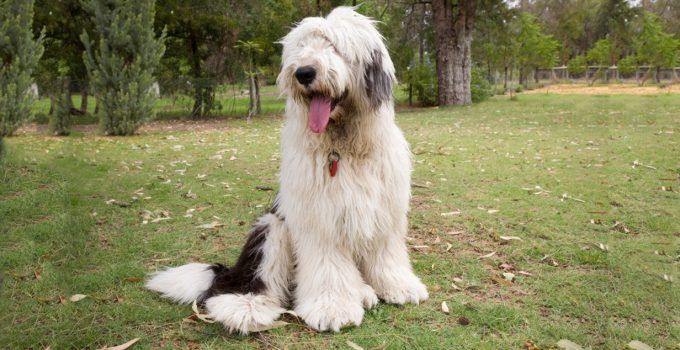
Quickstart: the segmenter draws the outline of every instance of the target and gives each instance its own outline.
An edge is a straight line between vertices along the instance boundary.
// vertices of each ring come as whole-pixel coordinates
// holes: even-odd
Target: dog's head
[[[283,46],[282,69],[277,80],[280,91],[287,94],[307,112],[308,124],[311,131],[317,133],[323,133],[330,119],[336,119],[353,112],[360,114],[379,108],[385,103],[392,103],[392,87],[396,81],[393,64],[374,21],[356,12],[351,7],[338,7],[325,18],[317,17],[306,18],[281,40]]]

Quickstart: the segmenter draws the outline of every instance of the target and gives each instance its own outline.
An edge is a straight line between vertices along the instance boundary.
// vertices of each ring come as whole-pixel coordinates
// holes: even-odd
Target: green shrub
[[[71,113],[72,103],[69,89],[68,88],[68,83],[64,83],[65,87],[57,97],[56,101],[56,107],[54,112],[49,119],[49,129],[52,134],[58,136],[66,136],[70,134],[70,128],[72,121]]]
[[[587,68],[587,57],[583,55],[578,55],[580,56],[576,56],[569,61],[567,65],[567,69],[570,74],[581,74],[586,72]]]
[[[472,102],[475,103],[481,102],[487,99],[492,96],[492,88],[487,78],[486,73],[484,70],[478,67],[473,67],[471,71],[471,87],[470,85]]]
[[[34,98],[30,92],[30,88],[33,81],[31,77],[43,52],[43,43],[44,33],[35,40],[32,31],[33,1],[21,0],[9,0],[0,2],[0,136],[7,136],[12,134],[25,122],[31,118],[32,114],[31,108]]]
[[[621,59],[618,63],[618,69],[621,74],[629,74],[634,73],[637,69],[637,57],[634,55],[630,55]]]
[[[429,55],[426,54],[422,62],[417,62],[413,63],[409,66],[405,76],[405,81],[406,85],[405,90],[407,93],[410,86],[413,96],[418,103],[423,106],[432,106],[437,104],[438,95],[437,94],[438,84],[437,86],[436,66],[430,59]]]

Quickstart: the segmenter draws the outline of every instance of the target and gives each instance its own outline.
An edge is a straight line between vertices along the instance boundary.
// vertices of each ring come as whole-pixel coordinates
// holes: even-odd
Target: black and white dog
[[[428,298],[427,289],[411,269],[405,240],[410,189],[411,157],[407,142],[394,120],[392,89],[395,82],[394,67],[374,21],[347,7],[339,7],[325,18],[317,17],[305,19],[283,38],[283,62],[277,85],[287,96],[285,120],[281,141],[282,161],[280,176],[280,191],[271,211],[257,221],[236,264],[232,267],[194,263],[157,272],[146,282],[146,287],[180,303],[204,302],[209,316],[223,324],[230,331],[245,334],[252,329],[273,323],[289,305],[313,329],[339,331],[342,326],[361,323],[365,308],[372,308],[380,299],[393,304],[418,303]]]

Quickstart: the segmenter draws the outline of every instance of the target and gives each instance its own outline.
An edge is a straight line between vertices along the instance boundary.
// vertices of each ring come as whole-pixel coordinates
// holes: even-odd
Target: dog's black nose
[[[316,70],[311,66],[304,66],[297,69],[294,74],[299,83],[305,86],[307,86],[312,83],[315,78],[316,74]]]

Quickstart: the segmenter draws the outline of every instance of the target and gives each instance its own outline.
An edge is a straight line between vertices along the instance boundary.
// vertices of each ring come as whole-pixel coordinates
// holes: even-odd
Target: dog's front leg
[[[373,287],[380,299],[388,303],[401,305],[407,303],[417,304],[427,299],[428,295],[426,287],[414,273],[409,260],[407,248],[403,238],[396,236],[383,236],[375,241],[372,252],[362,257],[361,269],[368,283]]]
[[[336,245],[335,240],[328,238],[324,239],[318,235],[309,235],[296,240],[297,267],[296,271],[295,312],[311,327],[320,331],[332,330],[337,332],[343,327],[349,325],[361,325],[364,313],[364,307],[369,308],[374,306],[378,300],[376,295],[372,288],[364,282],[358,269],[349,252]]]

